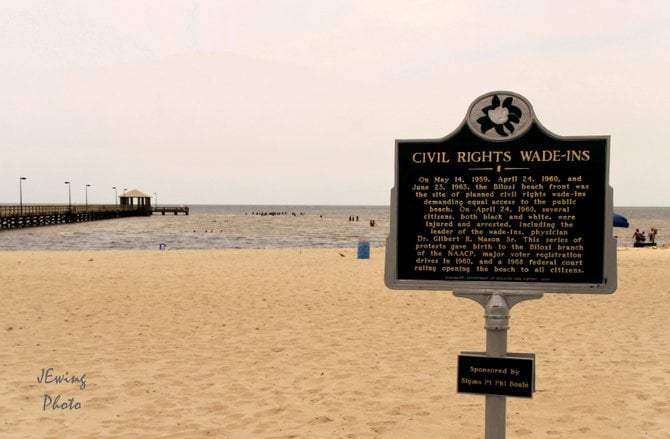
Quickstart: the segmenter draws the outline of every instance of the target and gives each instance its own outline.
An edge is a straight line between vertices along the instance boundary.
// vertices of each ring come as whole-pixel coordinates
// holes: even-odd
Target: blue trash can
[[[358,259],[369,259],[370,255],[370,244],[369,240],[365,239],[360,239],[358,242],[358,250],[357,255]]]

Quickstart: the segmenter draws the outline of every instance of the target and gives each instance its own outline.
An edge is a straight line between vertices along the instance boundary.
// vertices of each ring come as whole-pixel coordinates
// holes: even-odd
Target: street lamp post
[[[111,188],[115,190],[115,203],[113,204],[117,205],[118,203],[118,198],[117,187],[115,186]]]
[[[22,181],[26,180],[28,178],[24,177],[20,177],[19,179],[20,193],[20,214],[24,213],[23,212],[23,208],[22,193]]]
[[[71,205],[71,185],[69,181],[65,181],[64,184],[68,185],[68,206],[70,210],[72,206]]]
[[[86,184],[85,187],[85,204],[87,208],[88,206],[88,189],[91,185],[90,184]]]

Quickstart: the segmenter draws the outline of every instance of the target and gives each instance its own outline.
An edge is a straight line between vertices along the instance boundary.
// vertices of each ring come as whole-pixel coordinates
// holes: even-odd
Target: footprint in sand
[[[314,425],[326,423],[333,422],[334,420],[328,417],[324,416],[314,417],[309,423],[310,425]]]
[[[557,419],[558,422],[563,423],[567,423],[571,422],[575,420],[575,417],[574,417],[570,415],[565,415],[558,418]]]
[[[366,424],[371,427],[369,428],[374,432],[378,434],[382,434],[390,429],[390,427],[397,423],[396,422],[396,421],[389,420],[387,421],[370,423]]]

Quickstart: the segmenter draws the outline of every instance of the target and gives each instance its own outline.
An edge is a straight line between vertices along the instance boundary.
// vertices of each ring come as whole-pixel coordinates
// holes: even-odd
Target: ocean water
[[[356,247],[359,239],[367,239],[373,247],[384,247],[390,224],[390,210],[388,206],[231,206],[195,205],[188,216],[170,214],[118,219],[11,230],[0,230],[0,250],[51,250],[158,249],[161,243],[168,249],[261,248],[339,248]],[[618,246],[632,247],[635,227],[647,232],[652,226],[658,229],[657,243],[670,242],[670,207],[618,207],[613,210],[629,219],[630,228],[615,228],[614,233],[618,238]],[[370,219],[375,221],[375,227],[370,227]]]
[[[390,215],[388,206],[228,206],[216,205],[190,205],[190,215],[157,214],[147,217],[136,217],[8,230],[0,230],[0,250],[158,249],[161,243],[168,249],[262,248],[311,247],[336,247],[343,248],[357,246],[359,239],[368,239],[372,246],[383,246],[389,230]],[[375,227],[370,227],[370,220],[375,220]]]

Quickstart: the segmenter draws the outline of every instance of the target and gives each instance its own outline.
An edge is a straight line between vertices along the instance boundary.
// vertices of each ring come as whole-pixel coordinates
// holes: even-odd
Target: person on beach
[[[640,233],[639,229],[636,229],[633,235],[633,237],[635,241],[635,243],[639,243],[643,241],[643,237],[642,233]]]
[[[657,233],[657,229],[653,228],[651,228],[648,235],[649,239],[649,242],[655,244],[655,240]]]

